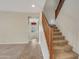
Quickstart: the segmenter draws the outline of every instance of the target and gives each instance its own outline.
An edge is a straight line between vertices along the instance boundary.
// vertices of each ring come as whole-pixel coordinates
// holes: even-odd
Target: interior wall
[[[70,45],[73,46],[73,50],[79,54],[79,25],[78,27],[79,23],[79,0],[65,0],[64,4],[56,20],[57,21],[57,25],[63,34],[66,38],[66,40],[68,40]]]
[[[59,0],[46,0],[45,6],[44,7],[43,12],[45,15],[49,23],[49,24],[53,24],[55,21],[54,22],[55,18],[55,9],[56,9],[59,2]]]
[[[39,16],[39,13],[33,14],[35,13],[24,13],[10,12],[0,12],[0,41],[1,45],[3,43],[27,43],[29,40],[29,31],[28,31],[29,29],[28,26],[29,28],[28,24],[29,26],[28,21],[28,16]]]

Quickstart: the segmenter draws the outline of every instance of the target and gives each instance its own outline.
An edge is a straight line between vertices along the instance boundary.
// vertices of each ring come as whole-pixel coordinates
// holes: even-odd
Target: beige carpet
[[[58,28],[59,27],[53,26],[53,41],[52,42],[54,50],[54,58],[57,59],[78,59],[78,54],[73,51],[73,47],[69,45],[67,40],[65,38],[62,33]]]

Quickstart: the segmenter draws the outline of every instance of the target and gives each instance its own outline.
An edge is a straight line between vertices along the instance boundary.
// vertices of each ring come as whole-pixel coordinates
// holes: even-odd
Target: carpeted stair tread
[[[56,55],[55,54],[55,59],[77,59],[78,55],[77,54],[73,52],[68,52],[70,53],[66,52],[68,53],[64,52],[66,53],[60,53]]]
[[[66,37],[59,35],[53,35],[52,39],[53,38],[55,40],[62,40]]]
[[[58,29],[58,27],[54,26],[53,27],[54,29]]]
[[[69,41],[63,40],[53,40],[53,45],[56,46],[56,45],[59,46],[63,46],[69,43],[67,42]]]
[[[65,40],[53,40],[53,43],[67,43],[69,41]]]
[[[58,29],[54,29],[54,32],[60,32],[60,30]]]
[[[62,35],[62,33],[60,32],[53,32],[53,35]]]
[[[52,47],[54,48],[54,51],[59,51],[57,52],[64,51],[68,51],[66,52],[72,51],[72,47],[70,45],[66,45],[64,46],[56,46]]]

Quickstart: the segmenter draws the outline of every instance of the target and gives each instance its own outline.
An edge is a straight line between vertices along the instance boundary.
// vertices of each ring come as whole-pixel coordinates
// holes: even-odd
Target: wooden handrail
[[[53,32],[53,28],[50,26],[49,25],[49,24],[43,12],[42,14],[42,22],[45,35],[48,47],[50,55],[50,59],[54,59],[54,52],[53,54],[54,50],[53,52],[53,46],[52,42],[53,38],[52,40],[53,34],[52,36]]]
[[[60,0],[56,10],[55,11],[55,20],[57,18],[58,14],[59,14],[62,7],[65,1],[66,0]]]

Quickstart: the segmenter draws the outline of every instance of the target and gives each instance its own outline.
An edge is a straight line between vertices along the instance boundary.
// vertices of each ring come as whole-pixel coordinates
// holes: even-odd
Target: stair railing
[[[45,35],[47,44],[48,46],[49,53],[50,55],[50,59],[54,59],[54,54],[52,41],[53,39],[53,34],[52,36],[53,32],[53,29],[49,24],[43,12],[42,15],[42,22]]]

